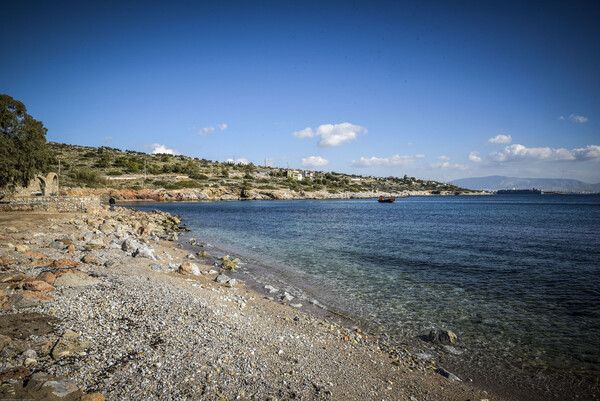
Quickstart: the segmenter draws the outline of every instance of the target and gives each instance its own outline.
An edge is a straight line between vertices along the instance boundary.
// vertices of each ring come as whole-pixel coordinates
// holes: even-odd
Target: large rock
[[[29,275],[21,272],[9,272],[7,273],[0,273],[0,282],[17,282],[24,281],[32,278],[33,277]]]
[[[63,336],[59,339],[52,350],[51,354],[53,359],[58,359],[65,356],[69,356],[76,352],[81,351],[90,347],[94,344],[91,341],[87,340],[80,339],[80,335],[71,330],[67,330]]]
[[[97,250],[104,249],[106,246],[104,244],[95,242],[96,243],[88,243],[84,246],[84,250],[87,251]]]
[[[114,230],[112,225],[107,223],[104,223],[99,226],[99,230],[103,233],[107,235],[112,233]]]
[[[31,281],[28,281],[23,284],[23,288],[26,290],[42,292],[47,292],[51,291],[55,288],[54,287],[46,282],[41,280],[35,280]]]
[[[154,249],[151,248],[145,245],[141,245],[133,252],[132,256],[135,257],[140,257],[149,259],[153,260],[157,260],[154,254]]]
[[[277,293],[279,290],[276,288],[270,285],[268,285],[264,286],[264,288],[267,292],[272,294],[273,293]]]
[[[195,264],[187,262],[183,262],[179,267],[178,272],[181,274],[195,275],[197,276],[201,274],[198,266]]]
[[[439,329],[431,329],[427,337],[427,340],[433,343],[440,344],[448,345],[456,343],[458,340],[456,334],[449,330]]]
[[[78,399],[83,395],[77,386],[76,386],[71,382],[65,379],[59,379],[42,372],[38,372],[31,375],[26,387],[27,392],[38,399],[61,399],[70,396],[70,399],[74,399],[73,396],[78,395]],[[55,398],[48,398],[47,395],[48,389]]]
[[[435,370],[437,373],[443,376],[452,381],[462,381],[461,379],[452,373],[441,367]]]
[[[21,309],[25,308],[34,307],[38,305],[43,302],[53,299],[51,295],[39,293],[40,292],[24,291],[25,292],[11,296],[8,301],[4,306],[5,309]]]
[[[70,267],[81,266],[82,264],[83,263],[74,260],[68,259],[63,259],[65,258],[61,259],[55,260],[50,264],[50,267]]]
[[[140,247],[140,244],[136,241],[130,238],[127,238],[122,242],[121,247],[122,250],[129,253],[133,253],[136,249]]]
[[[97,284],[101,281],[97,279],[92,277],[91,277],[86,274],[68,272],[55,279],[54,286],[59,287],[63,286],[68,287],[78,287],[89,286]]]
[[[219,283],[227,283],[232,279],[224,274],[219,274],[215,279],[216,282]]]
[[[99,257],[92,253],[86,253],[81,260],[83,263],[87,264],[98,265],[102,265],[103,262],[101,261]]]

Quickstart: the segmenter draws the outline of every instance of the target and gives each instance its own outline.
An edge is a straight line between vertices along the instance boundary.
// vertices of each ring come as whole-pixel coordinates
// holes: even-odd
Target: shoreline
[[[46,319],[57,319],[46,334],[11,338],[1,359],[2,395],[10,398],[31,397],[34,391],[50,391],[51,383],[59,381],[70,391],[63,399],[82,399],[84,393],[100,393],[108,399],[208,399],[219,396],[229,399],[239,396],[251,399],[302,397],[306,399],[444,399],[491,398],[488,394],[464,382],[452,381],[430,368],[420,369],[418,363],[407,356],[392,358],[370,337],[358,331],[352,331],[265,298],[239,283],[230,286],[214,282],[216,274],[180,275],[167,266],[185,264],[187,253],[172,242],[153,239],[151,230],[145,242],[164,261],[156,261],[139,256],[133,257],[116,245],[126,240],[113,237],[120,231],[131,239],[144,243],[136,223],[152,214],[118,209],[114,214],[104,211],[92,214],[0,213],[1,226],[11,229],[1,234],[4,242],[10,241],[14,248],[2,247],[3,277],[6,302],[13,302],[14,310],[3,309],[0,318],[20,316],[24,313],[38,313]],[[20,296],[29,279],[8,281],[6,274],[20,272],[35,278],[47,271],[54,271],[62,283],[53,282],[53,289],[34,298]],[[59,344],[75,344],[64,356],[52,355]],[[78,262],[88,254],[95,256],[101,264]],[[64,276],[86,278],[65,284]],[[29,303],[14,303],[25,298],[36,300]],[[213,266],[196,266],[207,273]],[[26,383],[38,383],[38,387],[27,387]],[[123,221],[111,223],[120,215]],[[65,240],[73,243],[63,248]]]
[[[273,267],[274,260],[265,265],[256,254],[249,260],[246,252],[236,251],[234,245],[216,243],[207,238],[203,238],[204,243],[197,243],[197,249],[186,240],[179,242],[189,251],[217,249],[219,255],[231,255],[260,268],[254,275],[249,275],[242,267],[235,277],[241,278],[252,276],[245,280],[247,286],[262,295],[269,296],[265,289],[265,285],[272,285],[276,281],[275,286],[280,288],[289,285],[310,297],[303,302],[302,310],[321,319],[331,320],[351,331],[360,328],[367,331],[378,341],[386,344],[386,349],[396,352],[403,350],[411,356],[418,356],[421,362],[432,361],[440,363],[462,379],[509,399],[536,400],[543,394],[543,399],[554,400],[580,399],[593,400],[600,399],[600,395],[595,392],[599,385],[593,383],[589,376],[583,381],[582,377],[570,378],[559,372],[541,372],[534,369],[519,369],[512,365],[509,360],[498,361],[491,355],[478,356],[472,353],[468,344],[459,343],[457,347],[435,344],[426,341],[427,333],[394,335],[390,336],[385,328],[374,326],[345,310],[338,310],[330,305],[317,294],[307,292],[307,288],[300,286],[297,278],[291,281],[289,275],[280,278],[281,267]],[[278,280],[263,277],[270,269],[275,269]],[[195,237],[192,230],[188,236]],[[312,300],[319,301],[316,307]],[[257,279],[256,274],[263,276]]]
[[[45,271],[64,272],[65,267],[49,267],[62,258],[82,265],[69,267],[92,279],[93,284],[81,286],[58,285],[43,294],[53,298],[1,312],[0,318],[31,311],[59,320],[46,335],[13,340],[5,347],[11,356],[1,358],[2,396],[32,390],[22,386],[34,373],[47,373],[57,377],[66,377],[75,389],[68,397],[79,400],[84,393],[101,393],[108,399],[163,399],[169,397],[181,399],[208,399],[214,397],[253,399],[302,397],[306,399],[396,399],[443,400],[480,399],[501,400],[520,399],[486,392],[470,383],[452,380],[447,371],[408,352],[398,352],[359,329],[348,328],[280,303],[240,282],[225,284],[215,282],[218,272],[210,273],[214,268],[172,242],[175,219],[165,215],[118,208],[114,213],[106,211],[84,214],[1,213],[0,222],[12,232],[1,232],[2,240],[15,246],[0,248],[4,274],[19,272],[37,276]],[[52,351],[66,338],[67,328],[76,333],[80,345],[87,340],[91,345],[68,356],[53,358]],[[4,285],[6,299],[13,302],[33,280],[23,279]],[[6,382],[3,375],[18,368],[28,370],[30,375]],[[137,257],[122,249],[126,238],[138,242]],[[186,262],[196,265],[198,275],[177,273]],[[22,354],[34,349],[38,360],[27,363]],[[145,252],[160,259],[145,258]]]

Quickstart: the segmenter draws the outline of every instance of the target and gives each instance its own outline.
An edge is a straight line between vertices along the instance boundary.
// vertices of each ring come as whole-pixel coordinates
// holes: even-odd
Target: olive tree
[[[27,186],[32,178],[45,169],[50,158],[50,153],[46,146],[46,129],[41,121],[36,120],[28,114],[24,104],[8,95],[0,93],[0,188],[7,188],[11,190],[18,186]]]

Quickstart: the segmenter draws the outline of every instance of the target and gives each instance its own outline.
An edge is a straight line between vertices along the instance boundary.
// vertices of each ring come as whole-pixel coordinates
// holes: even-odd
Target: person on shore
[[[114,211],[114,208],[116,200],[112,197],[110,197],[109,201],[110,207],[110,211]]]

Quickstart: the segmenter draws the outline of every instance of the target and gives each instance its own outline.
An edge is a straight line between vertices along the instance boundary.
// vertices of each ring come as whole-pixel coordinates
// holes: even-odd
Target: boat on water
[[[395,198],[387,198],[383,196],[380,196],[378,200],[378,202],[383,203],[393,203],[395,200]]]

